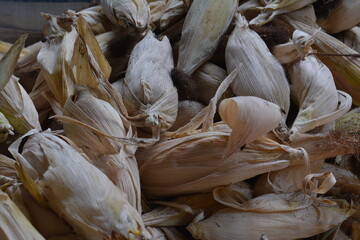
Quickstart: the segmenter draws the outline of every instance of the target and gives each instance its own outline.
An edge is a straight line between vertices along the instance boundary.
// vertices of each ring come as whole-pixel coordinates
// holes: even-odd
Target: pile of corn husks
[[[101,4],[78,12],[69,11],[58,17],[42,13],[46,21],[43,41],[24,48],[26,36],[22,36],[13,44],[1,43],[0,80],[0,138],[1,142],[0,169],[0,240],[42,239],[60,240],[81,239],[99,240],[108,239],[147,239],[270,240],[307,239],[330,240],[360,239],[360,166],[359,162],[360,144],[360,60],[360,1],[352,0],[225,0],[101,0]]]

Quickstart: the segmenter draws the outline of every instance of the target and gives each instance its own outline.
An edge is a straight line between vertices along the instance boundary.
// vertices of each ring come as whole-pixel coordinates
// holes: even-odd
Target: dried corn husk
[[[147,0],[149,6],[150,12],[150,18],[149,22],[152,24],[156,24],[158,22],[165,12],[166,4],[167,4],[167,0]]]
[[[360,107],[359,107],[350,111],[340,118],[336,120],[336,129],[339,130],[344,129],[342,130],[352,131],[356,132],[356,131],[360,130]]]
[[[224,155],[224,159],[226,159],[239,148],[257,139],[277,127],[282,119],[282,114],[279,106],[264,100],[260,98],[248,96],[241,97],[237,97],[225,99],[220,103],[219,110],[220,115],[223,121],[233,129],[229,138],[227,146]],[[262,118],[261,116],[266,116],[266,118]]]
[[[303,58],[302,57],[307,51],[312,52],[312,48],[307,44],[311,36],[303,32],[296,30],[293,35],[293,40],[301,58],[297,61],[293,63],[289,70],[290,79],[295,91],[296,99],[299,104],[299,112],[291,128],[290,139],[294,139],[297,134],[306,132],[314,128],[333,121],[337,118],[345,114],[351,107],[351,97],[347,99],[344,105],[340,108],[338,102],[343,99],[338,97],[342,92],[338,93],[330,70],[314,55],[310,55]]]
[[[15,76],[11,76],[10,81],[6,85],[4,89],[0,93],[0,111],[6,118],[14,129],[15,133],[23,134],[32,129],[36,129],[41,130],[38,114],[32,101],[27,93],[23,87],[19,84],[18,80]]]
[[[11,201],[8,195],[1,191],[0,192],[0,206],[1,211],[0,218],[0,238],[4,240],[10,240],[14,239],[23,240],[33,239],[40,240],[45,240],[45,238],[34,228],[26,217],[22,213],[13,201]]]
[[[144,39],[136,45],[131,54],[123,85],[123,100],[128,112],[127,118],[137,127],[145,127],[151,129],[155,135],[159,135],[160,131],[164,131],[171,127],[176,118],[178,101],[177,91],[173,84],[170,76],[170,72],[173,67],[173,61],[170,42],[166,36],[160,40],[156,39],[153,33],[149,32]]]
[[[21,52],[24,46],[27,36],[26,34],[19,37],[19,38],[11,47],[1,59],[0,62],[0,91],[6,86],[14,71]]]
[[[208,62],[199,67],[193,74],[192,77],[196,83],[196,90],[198,94],[199,101],[205,104],[209,104],[210,100],[215,96],[215,94],[221,83],[227,76],[227,71],[220,67],[212,63]],[[228,97],[232,97],[233,94],[230,88],[228,88],[221,99]]]
[[[360,26],[356,26],[344,32],[344,42],[346,45],[359,53],[360,53]]]
[[[14,134],[14,129],[4,115],[0,112],[0,143],[2,143],[6,141],[10,133],[11,136],[12,135]]]
[[[140,169],[140,175],[142,183],[142,188],[150,197],[160,197],[205,191],[209,191],[216,187],[241,181],[265,172],[288,167],[292,160],[296,159],[300,161],[303,157],[302,151],[287,147],[267,138],[261,138],[247,145],[242,151],[238,150],[225,161],[221,160],[229,138],[230,130],[225,124],[216,124],[213,130],[205,132],[196,131],[189,135],[172,139],[163,138],[156,144],[149,149],[139,149],[136,155]]]
[[[286,64],[291,63],[296,60],[298,59],[298,52],[295,47],[292,41],[290,41],[290,42],[282,44],[276,45],[271,48],[271,52],[276,59],[282,64]]]
[[[178,110],[177,117],[173,125],[169,130],[170,131],[176,130],[190,122],[190,120],[198,114],[201,110],[205,108],[204,104],[195,101],[186,100],[182,101],[179,101],[178,106]]]
[[[256,32],[248,28],[248,24],[245,18],[239,14],[237,16],[237,24],[229,39],[226,47],[225,58],[228,72],[229,72],[236,68],[241,62],[243,65],[242,69],[238,74],[231,86],[235,95],[240,96],[255,96],[276,104],[287,114],[290,106],[290,91],[284,70],[281,65],[270,52],[265,43]]]
[[[152,238],[150,239],[157,240],[167,240],[167,239],[164,232],[158,227],[148,227],[145,229],[147,229]]]
[[[250,24],[258,25],[262,25],[272,20],[278,15],[290,12],[295,11],[302,8],[315,2],[317,0],[261,0],[261,2],[266,6],[258,8],[261,9],[261,13],[255,18],[250,21]]]
[[[105,14],[113,24],[119,27],[124,28],[130,27],[140,31],[144,31],[148,27],[150,15],[150,11],[149,6],[146,0],[101,0],[101,5],[103,10]]]
[[[187,228],[195,239],[206,239],[210,240],[215,239],[237,239],[242,240],[255,239],[259,239],[263,233],[270,239],[276,240],[285,239],[296,239],[309,237],[324,232],[341,223],[348,217],[355,212],[346,201],[338,200],[332,204],[320,203],[314,203],[306,208],[280,213],[275,211],[271,212],[247,212],[231,208],[227,208],[219,211],[210,217],[198,222],[190,224]],[[299,202],[289,200],[287,205],[291,207],[292,204],[298,205]],[[265,200],[264,204],[268,204]]]
[[[285,15],[284,16],[290,24],[297,29],[312,35],[315,40],[314,49],[326,54],[357,54],[357,52],[348,47],[343,43],[323,31],[319,31],[319,28],[314,21],[315,15],[312,5],[301,10]],[[359,81],[360,77],[360,58],[341,56],[318,56],[321,61],[330,69],[333,75],[337,88],[346,92],[351,95],[354,104],[360,104],[360,85]]]
[[[101,6],[99,4],[98,6],[94,6],[84,9],[78,12],[84,17],[84,18],[90,27],[93,33],[96,35],[103,33],[109,28],[107,22],[108,20],[103,11]]]
[[[202,212],[207,216],[224,207],[215,201],[211,193],[204,193],[178,197],[171,202],[157,201],[153,202],[156,204],[159,204],[160,206],[147,213],[142,216],[144,220],[144,224],[148,226],[185,226],[191,223],[196,216]]]
[[[166,29],[174,22],[185,15],[186,11],[186,7],[183,0],[168,0],[166,3],[164,11],[164,13],[161,17],[160,22],[160,29],[162,30]]]
[[[250,184],[249,184],[245,182],[239,182],[237,183],[228,185],[215,188],[212,192],[215,200],[225,206],[232,207],[236,208],[239,204],[243,203],[251,199],[252,197],[252,189],[250,188]]]
[[[360,23],[360,15],[358,14],[360,10],[360,2],[351,0],[343,0],[336,3],[333,8],[329,9],[329,11],[325,17],[318,18],[317,22],[320,27],[330,34],[334,34],[351,28],[355,26]]]
[[[235,11],[238,4],[238,0],[219,1],[215,0],[197,0],[192,3],[186,17],[182,31],[177,66],[177,68],[188,74],[192,74],[197,68],[208,60],[214,53],[221,38],[225,33],[233,17]]]
[[[55,212],[59,214],[72,225],[76,233],[87,239],[98,239],[111,238],[113,236],[122,237],[126,239],[138,239],[142,222],[140,215],[131,206],[126,199],[126,194],[117,188],[111,182],[102,172],[88,162],[89,160],[76,149],[74,144],[68,139],[56,136],[50,133],[38,133],[35,131],[30,131],[11,145],[9,150],[18,161],[17,171],[24,184],[36,200],[41,203],[49,206]],[[19,147],[24,137],[28,137],[25,143],[21,155],[19,152]]]
[[[74,16],[76,23],[76,28],[72,24],[68,33],[56,23],[56,17],[50,15],[46,15],[50,29],[48,36],[48,41],[45,42],[37,57],[39,63],[47,83],[52,93],[61,106],[63,106],[68,97],[73,94],[76,85],[87,86],[102,91],[106,82],[110,75],[111,69],[108,63],[102,53],[100,47],[86,22],[81,15],[78,18]]]

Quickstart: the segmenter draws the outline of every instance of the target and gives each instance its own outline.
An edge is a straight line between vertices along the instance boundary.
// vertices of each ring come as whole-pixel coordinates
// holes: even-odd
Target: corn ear
[[[208,60],[214,53],[220,41],[220,39],[226,31],[233,17],[235,11],[238,4],[238,0],[230,0],[225,2],[213,0],[197,0],[192,3],[186,16],[182,31],[179,50],[179,54],[177,64],[177,68],[188,74],[192,74],[197,68]]]

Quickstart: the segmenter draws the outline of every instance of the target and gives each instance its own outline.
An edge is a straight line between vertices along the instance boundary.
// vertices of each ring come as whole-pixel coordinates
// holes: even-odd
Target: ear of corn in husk
[[[173,62],[170,42],[166,36],[160,40],[156,39],[153,33],[149,32],[135,47],[132,52],[130,58],[123,85],[123,100],[128,113],[125,116],[136,126],[151,129],[154,135],[158,135],[160,131],[164,131],[171,127],[176,118],[177,112],[178,98],[176,89],[173,84],[170,76],[170,72],[173,67]]]
[[[298,56],[298,53],[292,41],[290,41],[288,42],[283,44],[279,44],[274,46],[271,48],[271,52],[276,59],[282,64],[286,64],[291,63],[296,60],[297,60]]]
[[[223,209],[214,214],[210,217],[198,222],[193,223],[186,228],[191,232],[193,237],[197,239],[240,239],[259,239],[263,233],[270,239],[289,239],[306,238],[324,232],[341,223],[355,212],[346,201],[336,200],[335,204],[331,204],[316,202],[304,208],[287,212],[250,212],[229,208]],[[299,203],[290,199],[287,203],[296,205]],[[265,200],[263,203],[268,204]]]
[[[139,165],[142,184],[142,188],[147,195],[151,197],[158,197],[171,196],[202,191],[209,191],[214,188],[219,186],[237,182],[260,174],[266,172],[287,167],[293,161],[298,160],[303,158],[301,151],[292,148],[284,147],[280,144],[267,138],[260,138],[253,142],[246,145],[246,148],[241,151],[239,149],[226,160],[220,160],[223,156],[230,134],[230,130],[223,124],[215,124],[213,131],[201,132],[194,132],[188,136],[178,137],[174,139],[162,139],[150,149],[143,150],[139,149],[136,155]]]
[[[199,101],[207,105],[214,96],[217,90],[221,83],[227,76],[227,71],[222,68],[210,62],[207,62],[201,66],[193,73],[192,77],[196,83],[196,87],[198,94]],[[222,98],[231,97],[234,95],[229,87],[224,94]]]
[[[250,188],[250,184],[249,184],[245,182],[239,182],[237,183],[231,184],[226,186],[222,186],[215,188],[212,192],[214,199],[215,200],[225,206],[236,208],[240,204],[245,202],[251,199],[252,197],[252,189]]]
[[[101,239],[110,238],[114,236],[122,237],[126,239],[137,239],[141,233],[140,229],[142,225],[142,221],[136,210],[130,205],[126,199],[126,194],[117,188],[111,182],[102,172],[88,162],[88,160],[73,147],[74,145],[70,140],[58,137],[50,133],[38,133],[35,131],[31,131],[22,137],[30,137],[25,142],[21,155],[19,152],[19,146],[23,139],[21,138],[15,142],[10,146],[9,150],[18,161],[17,171],[24,184],[36,200],[48,206],[57,213],[63,216],[72,226],[77,233],[87,239]]]
[[[180,18],[185,15],[186,11],[186,7],[183,0],[168,0],[166,3],[164,11],[164,14],[161,16],[160,21],[160,29],[162,30],[166,29],[174,22]]]
[[[0,192],[0,206],[1,211],[0,218],[0,238],[6,240],[16,239],[23,240],[27,239],[46,240],[32,225],[29,221],[22,213],[13,201],[11,201],[8,195],[1,191]]]
[[[15,76],[11,76],[10,81],[6,85],[4,89],[0,93],[0,111],[6,118],[14,129],[15,133],[23,134],[32,129],[36,129],[41,130],[38,114],[32,101],[27,93],[23,87],[19,84],[18,80]]]
[[[349,29],[355,26],[360,23],[360,17],[358,13],[360,10],[360,2],[356,1],[348,0],[343,0],[341,1],[335,2],[333,7],[332,7],[326,12],[326,16],[319,16],[318,21],[317,19],[317,24],[328,33],[333,34]]]
[[[278,15],[290,12],[295,11],[302,8],[315,2],[316,0],[272,0],[268,1],[261,1],[266,6],[258,8],[261,9],[261,13],[255,18],[250,21],[250,24],[258,25],[262,25],[272,20]]]
[[[202,212],[207,216],[224,207],[214,200],[211,193],[200,193],[186,196],[182,196],[175,199],[172,202],[156,201],[153,203],[161,205],[151,211],[147,213],[142,216],[144,220],[144,224],[150,226],[185,226],[191,223],[195,216]]]
[[[239,148],[257,139],[277,127],[282,119],[282,114],[279,106],[270,102],[264,100],[260,98],[248,96],[241,97],[237,97],[225,99],[220,103],[219,110],[220,115],[223,121],[232,128],[232,130],[224,155],[224,159],[226,159]],[[267,116],[266,119],[260,117],[263,115]]]
[[[289,70],[291,82],[293,84],[297,100],[299,103],[299,112],[291,128],[290,134],[290,139],[295,138],[298,133],[303,133],[330,122],[333,122],[337,118],[345,114],[351,107],[351,98],[345,93],[343,94],[346,98],[342,106],[338,105],[343,99],[337,96],[342,93],[338,93],[330,70],[315,56],[311,55],[304,57],[307,52],[313,52],[308,42],[314,42],[311,38],[311,36],[303,32],[296,30],[293,35],[293,40],[301,58],[293,63]]]
[[[225,58],[228,72],[233,70],[241,63],[243,64],[242,68],[233,82],[231,86],[235,95],[240,96],[255,96],[276,104],[287,114],[290,106],[290,91],[284,70],[281,65],[270,52],[265,43],[255,31],[249,29],[248,24],[245,18],[239,14],[237,17],[237,24],[229,39],[226,47]]]
[[[164,14],[167,2],[167,0],[147,0],[149,6],[150,12],[150,18],[149,20],[150,24],[156,24]]]
[[[148,27],[150,15],[150,11],[149,6],[146,0],[101,0],[101,5],[103,10],[105,14],[114,25],[122,28],[126,28],[128,27],[133,28],[141,32],[145,30]]]
[[[187,74],[192,74],[198,67],[204,63],[211,57],[220,41],[220,39],[226,31],[232,19],[238,3],[238,0],[230,0],[225,2],[213,0],[197,0],[192,3],[186,17],[182,31],[179,51],[179,55],[177,63],[177,69],[181,70]]]
[[[320,30],[314,19],[315,14],[312,6],[310,6],[295,12],[284,15],[287,21],[295,28],[313,36],[315,42],[313,48],[321,53],[325,53],[325,56],[317,56],[331,71],[333,75],[337,88],[346,92],[352,97],[354,104],[358,105],[360,102],[360,86],[359,82],[360,76],[360,58],[355,58],[344,56],[326,56],[326,54],[358,54],[357,52],[348,47],[340,41]]]

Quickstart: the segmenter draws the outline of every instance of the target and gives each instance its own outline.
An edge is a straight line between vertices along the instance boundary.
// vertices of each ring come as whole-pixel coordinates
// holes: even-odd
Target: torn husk
[[[39,133],[33,130],[29,132],[10,146],[9,150],[18,161],[17,170],[20,178],[31,194],[39,203],[49,206],[53,211],[61,215],[74,228],[75,232],[87,239],[97,239],[110,238],[114,233],[127,239],[138,239],[141,233],[142,225],[141,217],[135,209],[130,206],[125,193],[120,190],[99,170],[95,167],[74,147],[75,145],[70,140],[63,137],[59,137],[49,132]],[[21,153],[19,153],[19,147],[22,141],[26,141],[24,145]]]
[[[192,74],[197,68],[208,60],[216,50],[221,38],[225,33],[229,26],[232,19],[238,3],[238,0],[219,1],[215,0],[198,0],[193,2],[186,16],[182,31],[179,51],[179,55],[177,63],[177,69],[181,70],[187,74]]]
[[[222,119],[232,130],[223,158],[226,159],[233,153],[240,148],[266,134],[277,127],[282,119],[282,113],[279,106],[277,105],[257,97],[247,96],[239,96],[241,97],[236,97],[224,99],[220,104],[219,108],[219,112]],[[261,116],[266,116],[266,118],[262,118]]]
[[[241,69],[232,84],[231,87],[235,95],[240,96],[255,96],[276,104],[285,112],[284,119],[288,113],[290,104],[290,91],[283,67],[271,53],[265,43],[255,31],[249,29],[247,21],[242,15],[238,14],[236,27],[232,33],[227,44],[225,54],[226,65],[228,73],[240,65],[238,64],[243,64]]]
[[[164,11],[164,14],[161,16],[160,21],[160,29],[163,30],[167,28],[177,20],[184,16],[186,12],[186,8],[183,0],[168,0],[166,3]]]
[[[128,112],[126,116],[131,123],[135,126],[150,129],[153,133],[154,137],[159,135],[159,133],[164,131],[171,127],[176,118],[177,112],[178,98],[176,89],[173,84],[170,76],[170,72],[173,67],[173,61],[171,47],[168,37],[164,37],[160,40],[156,38],[152,32],[148,32],[144,39],[139,42],[132,51],[125,77],[123,87],[123,100]]]

